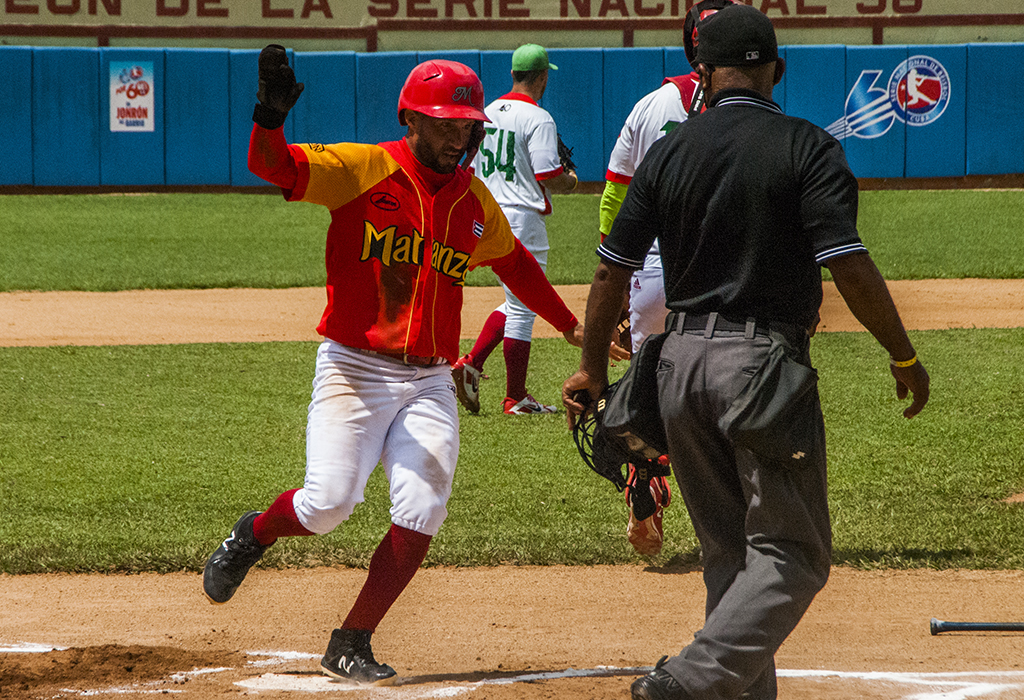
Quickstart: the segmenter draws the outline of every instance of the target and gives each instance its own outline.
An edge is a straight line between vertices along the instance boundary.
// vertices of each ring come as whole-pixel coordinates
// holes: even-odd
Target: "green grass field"
[[[316,286],[324,283],[323,247],[329,215],[323,208],[303,203],[288,203],[278,196],[235,194],[136,194],[126,195],[0,196],[0,218],[4,223],[3,247],[0,251],[0,290],[113,290],[146,288],[279,287]],[[1019,212],[1024,210],[1024,191],[874,191],[862,193],[859,226],[863,240],[887,279],[965,278],[1024,278],[1024,237],[1019,234]],[[594,253],[598,240],[597,195],[556,195],[548,222],[551,249],[547,273],[554,284],[590,284],[597,259]],[[494,285],[497,280],[487,267],[469,273],[469,285]]]
[[[0,572],[196,570],[243,509],[265,508],[278,493],[302,484],[305,420],[315,343],[0,349],[0,497],[6,516],[0,520]],[[1024,418],[1024,329],[916,332],[913,336],[933,375],[933,400],[912,422],[902,418],[882,352],[865,333],[819,334],[813,341],[828,432],[836,562],[865,567],[894,566],[1024,568],[1024,510],[1001,501],[1024,487],[1024,438],[1019,428]],[[501,359],[492,359],[482,389],[484,408],[479,416],[462,413],[462,449],[449,518],[430,551],[428,563],[449,565],[566,563],[590,564],[640,561],[624,539],[625,509],[621,495],[585,467],[577,455],[562,414],[510,420],[497,411],[504,381]],[[386,484],[378,472],[354,517],[330,536],[289,540],[267,554],[271,565],[338,564],[364,566],[388,523]],[[575,369],[579,352],[559,340],[538,340],[531,365],[531,383],[540,399],[557,403],[559,383]],[[680,501],[666,511],[667,542],[659,562],[692,563],[697,545]]]
[[[305,419],[316,343],[273,343],[166,346],[0,348],[0,572],[197,570],[243,509],[266,507],[277,494],[303,482]],[[912,422],[902,419],[882,350],[864,333],[821,333],[813,340],[828,434],[836,563],[865,567],[1024,568],[1024,509],[1002,500],[1024,488],[1023,404],[1024,330],[918,331],[911,334],[933,377],[931,403]],[[14,226],[0,256],[0,277],[6,289],[117,289],[129,287],[285,286],[322,284],[323,212],[260,195],[149,195],[136,197],[4,197],[0,207]],[[488,363],[481,416],[463,413],[461,454],[448,521],[430,549],[428,565],[640,562],[624,538],[625,506],[621,495],[582,465],[561,414],[509,420],[497,411],[505,380],[499,353]],[[984,276],[1024,277],[1024,256],[1011,213],[1022,193],[864,193],[861,233],[889,278]],[[388,524],[386,484],[378,472],[353,518],[329,536],[289,539],[269,551],[267,566],[365,565]],[[556,282],[589,282],[595,262],[596,197],[557,198],[551,224],[553,277]],[[531,388],[542,401],[557,403],[560,384],[576,367],[579,351],[558,340],[537,340],[531,359]],[[684,564],[696,561],[696,542],[680,500],[666,511],[667,540],[659,564]],[[33,220],[46,216],[46,200],[56,200],[49,224]],[[919,214],[940,212],[919,229]]]

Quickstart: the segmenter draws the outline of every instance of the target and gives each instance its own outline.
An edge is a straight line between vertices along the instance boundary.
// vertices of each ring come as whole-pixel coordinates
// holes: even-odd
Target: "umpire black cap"
[[[751,6],[736,4],[724,8],[700,23],[700,39],[696,53],[697,62],[712,66],[734,67],[739,66],[754,66],[778,61],[778,48],[776,35],[771,20],[763,13]]]

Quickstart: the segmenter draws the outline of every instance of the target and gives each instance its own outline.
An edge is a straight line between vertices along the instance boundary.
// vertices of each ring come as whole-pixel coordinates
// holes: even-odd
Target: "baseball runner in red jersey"
[[[629,114],[612,150],[606,175],[606,185],[601,197],[599,225],[602,240],[610,232],[634,174],[652,145],[685,121],[692,114],[700,113],[704,108],[699,76],[695,70],[690,74],[665,78],[661,86],[639,100]],[[663,332],[668,311],[665,294],[662,261],[659,245],[656,240],[645,258],[643,267],[633,273],[628,297],[630,344],[635,351],[649,335]],[[661,551],[663,542],[663,508],[669,505],[672,497],[667,477],[652,477],[649,485],[656,507],[652,514],[638,518],[632,503],[632,494],[636,486],[636,469],[630,464],[625,495],[629,510],[627,537],[637,551],[646,556],[655,556]],[[695,47],[699,42],[697,27],[700,20],[705,19],[724,7],[733,4],[733,0],[704,0],[691,7],[683,25],[684,47],[688,60],[695,69]]]
[[[513,236],[509,225],[487,188],[459,165],[476,150],[485,120],[482,85],[474,71],[459,63],[437,60],[418,65],[409,75],[399,98],[398,118],[409,129],[403,140],[372,145],[348,143],[288,145],[281,127],[302,90],[281,46],[271,45],[260,55],[260,84],[249,153],[249,168],[262,178],[281,187],[286,200],[323,204],[332,214],[326,245],[327,305],[317,330],[325,337],[318,350],[306,434],[306,473],[303,487],[282,493],[267,510],[246,512],[204,566],[204,591],[211,601],[225,604],[234,594],[249,570],[279,537],[328,533],[348,518],[362,500],[368,477],[380,462],[390,485],[391,527],[373,555],[364,586],[340,628],[334,630],[320,665],[327,675],[366,684],[389,684],[395,680],[395,669],[374,659],[370,639],[379,622],[413,577],[446,516],[459,446],[457,402],[449,364],[457,358],[465,272],[485,263],[529,305],[578,346],[583,329],[547,281],[536,261]]]
[[[474,173],[483,180],[506,216],[516,237],[545,270],[549,245],[544,217],[552,212],[548,192],[563,193],[575,190],[578,180],[574,172],[565,170],[559,159],[557,130],[552,116],[537,104],[546,90],[550,70],[558,70],[549,60],[545,49],[535,44],[527,44],[518,48],[512,55],[512,91],[489,104],[485,110],[490,122],[485,128],[486,135],[473,165]],[[479,382],[485,361],[498,344],[502,343],[507,375],[503,410],[506,415],[554,413],[557,407],[540,403],[526,389],[526,379],[535,314],[505,285],[506,301],[490,315],[471,351],[453,365],[453,376],[460,401],[472,413],[480,411]]]

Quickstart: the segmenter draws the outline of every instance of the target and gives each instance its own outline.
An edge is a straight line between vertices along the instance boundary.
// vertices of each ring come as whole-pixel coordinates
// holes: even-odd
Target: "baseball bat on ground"
[[[939,620],[931,617],[930,626],[931,635],[936,635],[943,632],[964,631],[1024,631],[1024,622],[955,622]]]

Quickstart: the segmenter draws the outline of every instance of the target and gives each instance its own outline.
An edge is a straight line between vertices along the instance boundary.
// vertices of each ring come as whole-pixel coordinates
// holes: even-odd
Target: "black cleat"
[[[360,684],[389,685],[397,680],[396,670],[385,664],[379,664],[374,658],[370,643],[371,631],[351,629],[334,629],[327,650],[321,661],[323,673],[334,678],[353,681]]]
[[[250,568],[259,560],[270,545],[261,545],[255,538],[253,531],[253,522],[260,511],[248,511],[236,522],[229,536],[212,554],[205,565],[203,584],[205,593],[212,602],[218,604],[226,603],[233,595],[246,576]]]
[[[661,668],[668,657],[666,656],[660,659],[656,665],[654,670],[633,682],[631,689],[632,700],[689,700],[690,697],[673,677]]]

